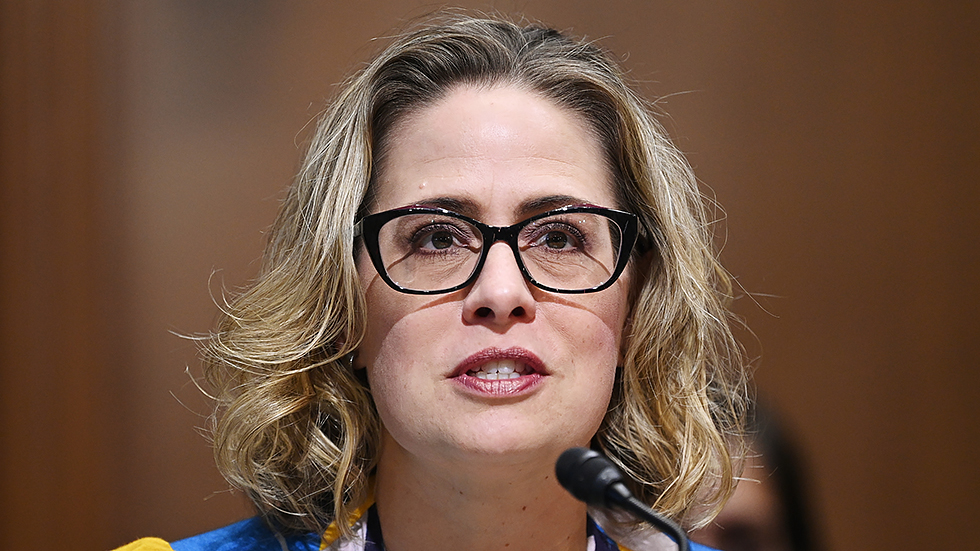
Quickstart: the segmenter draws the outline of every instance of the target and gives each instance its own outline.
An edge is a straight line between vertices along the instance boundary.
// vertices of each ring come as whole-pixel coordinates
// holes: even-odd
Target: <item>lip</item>
[[[510,397],[527,392],[534,388],[549,374],[545,368],[543,363],[534,353],[522,348],[515,347],[507,349],[489,348],[480,351],[466,358],[454,369],[449,378],[461,386],[468,390],[482,395],[504,397]],[[468,372],[478,370],[487,363],[499,360],[514,360],[525,364],[533,372],[513,379],[486,380],[469,375]]]
[[[476,370],[489,362],[499,360],[514,360],[522,362],[533,370],[535,374],[548,375],[542,361],[533,353],[525,349],[518,347],[503,349],[491,347],[480,351],[466,358],[455,368],[450,376],[452,378],[466,375],[467,372]]]

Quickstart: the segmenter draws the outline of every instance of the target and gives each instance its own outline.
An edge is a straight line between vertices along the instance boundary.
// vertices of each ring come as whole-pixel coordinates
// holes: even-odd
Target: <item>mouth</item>
[[[516,379],[536,372],[526,364],[517,360],[505,359],[503,360],[494,360],[482,365],[478,369],[468,370],[465,375],[484,380],[501,380]]]
[[[530,351],[520,348],[501,349],[489,348],[472,355],[462,362],[454,371],[450,378],[469,390],[481,395],[498,396],[512,396],[521,395],[536,387],[548,373],[540,359]]]
[[[469,376],[484,380],[502,380],[517,379],[524,376],[537,375],[548,375],[540,359],[534,353],[522,348],[515,347],[510,349],[487,348],[470,356],[460,363],[449,377]]]

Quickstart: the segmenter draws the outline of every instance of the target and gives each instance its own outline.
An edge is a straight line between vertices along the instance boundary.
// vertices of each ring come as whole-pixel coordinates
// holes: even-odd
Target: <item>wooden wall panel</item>
[[[90,545],[109,546],[115,496],[113,470],[121,442],[115,441],[111,402],[120,393],[111,380],[119,367],[111,343],[112,267],[105,237],[112,220],[104,201],[108,183],[101,103],[105,83],[101,56],[102,24],[100,9],[88,3],[2,2],[0,10],[0,234],[0,466],[0,549],[54,549],[80,537]]]

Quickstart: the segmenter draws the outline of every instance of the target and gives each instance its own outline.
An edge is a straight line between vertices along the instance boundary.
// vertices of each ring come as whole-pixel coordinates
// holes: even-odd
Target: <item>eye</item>
[[[425,235],[419,243],[419,248],[429,248],[439,250],[446,249],[452,246],[455,241],[452,234],[450,232],[443,230],[434,231]]]
[[[571,251],[580,249],[584,246],[585,238],[581,231],[573,225],[559,221],[550,220],[546,223],[533,228],[527,228],[531,230],[526,243],[531,247],[543,247],[551,251]]]
[[[424,253],[449,252],[454,249],[467,248],[474,240],[473,231],[468,231],[466,227],[459,227],[455,222],[440,221],[435,223],[424,224],[412,231],[408,239],[413,251]]]
[[[569,243],[570,237],[567,233],[559,231],[550,231],[544,236],[543,241],[548,248],[557,249],[564,249]]]

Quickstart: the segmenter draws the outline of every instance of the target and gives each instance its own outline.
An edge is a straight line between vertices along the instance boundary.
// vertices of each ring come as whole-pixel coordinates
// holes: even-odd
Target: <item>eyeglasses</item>
[[[405,207],[366,216],[354,225],[354,236],[362,236],[374,266],[384,281],[395,290],[411,294],[435,294],[452,292],[468,286],[478,277],[492,245],[500,240],[509,244],[524,277],[534,285],[544,290],[557,293],[587,293],[600,291],[610,286],[624,270],[637,237],[637,217],[631,213],[594,206],[568,206],[536,215],[511,226],[495,227],[445,209],[422,207]]]

